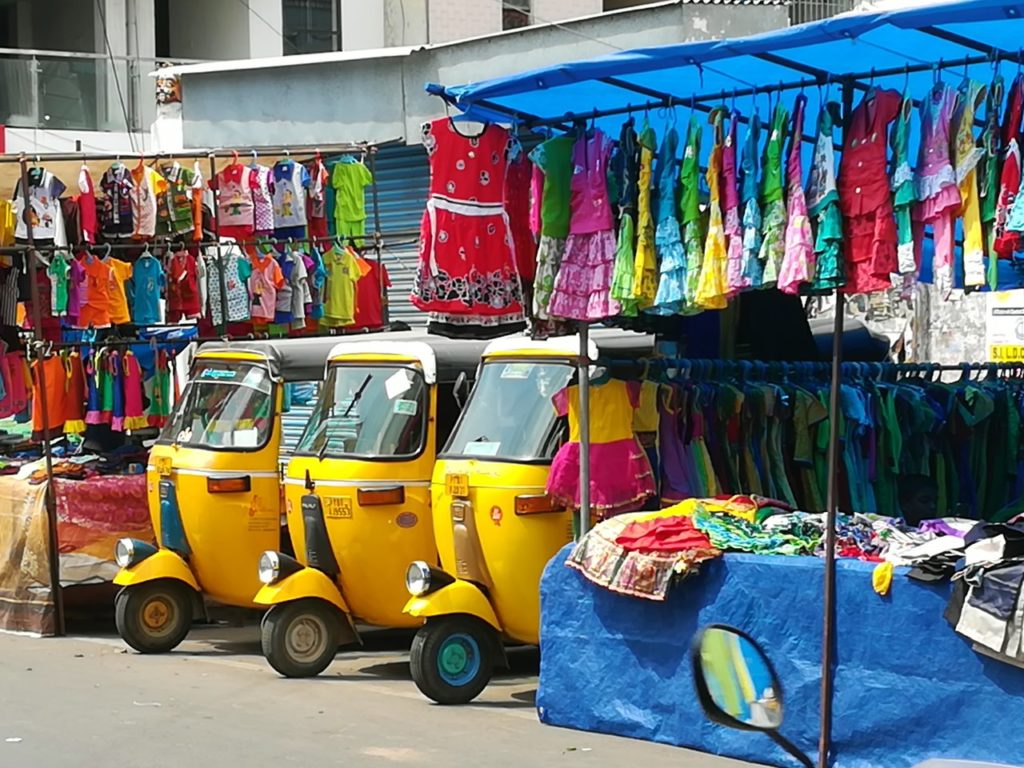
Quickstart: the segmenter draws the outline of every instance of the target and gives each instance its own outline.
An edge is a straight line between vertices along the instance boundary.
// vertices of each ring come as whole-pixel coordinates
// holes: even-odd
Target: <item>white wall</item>
[[[502,31],[502,3],[491,0],[430,0],[428,4],[430,43],[440,43],[495,33]]]
[[[603,0],[533,0],[532,5],[533,23],[537,24],[549,21],[559,21],[593,15],[603,12]]]
[[[249,48],[247,54],[249,58],[274,57],[283,55],[284,43],[282,36],[283,20],[282,0],[247,0],[249,9],[248,18],[248,42]],[[217,0],[217,4],[221,4],[224,0]]]
[[[170,52],[172,57],[199,59],[238,59],[280,56],[284,50],[281,36],[282,20],[282,6],[280,0],[247,0],[248,6],[236,0],[173,0],[170,4]]]
[[[385,38],[385,0],[343,0],[341,7],[341,22],[342,50],[347,51],[383,48],[387,45]]]

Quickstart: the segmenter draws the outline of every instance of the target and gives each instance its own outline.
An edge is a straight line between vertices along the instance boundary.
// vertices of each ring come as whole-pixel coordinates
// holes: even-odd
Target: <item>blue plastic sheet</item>
[[[746,630],[768,649],[784,685],[786,718],[783,733],[814,757],[818,738],[823,562],[818,559],[731,555],[705,565],[699,575],[676,586],[665,604],[616,595],[594,585],[564,565],[568,547],[549,563],[542,580],[541,672],[537,703],[543,723],[663,742],[770,765],[789,766],[797,764],[762,734],[729,730],[706,721],[692,685],[690,643],[699,627],[723,622]],[[1024,670],[979,655],[942,619],[950,587],[919,584],[897,571],[889,597],[881,598],[870,587],[873,564],[841,560],[837,569],[837,670],[835,679],[833,763],[842,768],[906,768],[933,756],[1024,764]]]

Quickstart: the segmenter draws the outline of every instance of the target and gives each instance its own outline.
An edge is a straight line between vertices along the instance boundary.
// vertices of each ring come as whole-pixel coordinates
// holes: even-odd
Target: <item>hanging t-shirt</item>
[[[373,182],[373,176],[364,164],[351,158],[341,160],[334,166],[331,179],[332,185],[336,192],[334,214],[339,235],[343,233],[346,223],[366,220],[365,188]]]
[[[360,328],[377,328],[383,326],[382,295],[381,287],[385,291],[391,284],[386,267],[380,265],[374,260],[368,260],[359,259],[361,263],[361,275],[357,282],[356,289],[356,304],[354,318],[354,326]]]
[[[193,188],[195,180],[194,173],[175,162],[161,167],[160,171],[167,184],[164,194],[160,197],[158,209],[159,221],[158,226],[160,233],[171,234],[178,234],[190,232],[194,229],[193,202]]]
[[[167,276],[167,322],[179,322],[182,318],[193,319],[198,318],[201,313],[201,297],[199,287],[199,273],[197,261],[188,251],[182,250],[171,255],[168,261]]]
[[[268,323],[273,322],[275,316],[278,291],[285,286],[284,278],[280,267],[277,262],[271,255],[249,257],[252,268],[250,279],[250,285],[252,297],[252,309],[251,316],[254,321]]]
[[[110,268],[108,284],[108,288],[110,315],[110,322],[114,324],[127,324],[132,322],[127,301],[126,284],[132,274],[132,264],[112,258],[105,261]]]
[[[71,265],[69,260],[64,253],[54,253],[47,269],[47,273],[51,290],[50,311],[53,316],[66,316],[68,312],[68,291]]]
[[[133,236],[137,238],[148,238],[156,234],[158,199],[167,193],[168,182],[155,169],[143,165],[139,165],[131,171],[134,187],[131,194],[131,198],[133,222]]]
[[[275,229],[290,228],[300,228],[304,231],[296,236],[303,236],[306,225],[306,195],[311,183],[311,178],[307,168],[289,159],[277,162],[273,169],[273,187],[272,196],[274,223]]]
[[[249,167],[255,177],[255,184],[253,188],[254,214],[254,223],[255,231],[262,234],[270,234],[275,227],[272,191],[274,186],[272,169],[258,165]]]
[[[323,323],[328,326],[345,326],[353,324],[355,311],[355,295],[356,283],[360,276],[360,270],[355,251],[350,248],[339,248],[335,246],[324,255],[326,278]]]
[[[247,322],[251,317],[251,306],[249,285],[252,274],[252,266],[248,258],[241,253],[237,246],[221,247],[221,256],[219,260],[215,253],[204,259],[205,269],[205,289],[201,288],[209,304],[211,321],[216,325],[223,324],[220,261],[224,262],[224,293],[226,297],[227,309],[226,323]]]
[[[236,162],[220,171],[211,183],[211,187],[217,190],[217,200],[219,219],[220,235],[240,239],[250,237],[254,231],[254,208],[253,191],[256,185],[255,173],[250,169]]]
[[[17,183],[12,197],[16,222],[15,236],[19,239],[27,239],[29,233],[28,225],[31,221],[32,235],[35,240],[58,240],[59,225],[61,220],[59,198],[66,188],[63,182],[51,173],[39,167],[28,170],[29,186],[29,211],[25,211],[25,201],[20,178]]]
[[[133,231],[132,212],[132,193],[134,186],[132,175],[127,166],[116,162],[101,176],[100,187],[104,195],[101,219],[103,234],[107,237],[117,238],[131,235]]]
[[[326,280],[326,272],[320,251],[316,247],[310,249],[309,258],[310,262],[307,266],[307,279],[310,297],[310,308],[307,314],[310,319],[318,320],[323,317],[323,291]]]
[[[133,265],[129,287],[132,301],[132,321],[138,325],[146,325],[161,323],[160,302],[160,294],[165,282],[163,269],[159,260],[150,255],[144,255]]]
[[[82,164],[78,177],[79,197],[79,216],[82,241],[89,244],[95,243],[98,230],[95,190],[90,172],[87,166]]]
[[[10,247],[14,242],[15,222],[14,207],[12,201],[0,200],[0,247]]]
[[[571,186],[573,174],[573,155],[574,139],[567,136],[559,136],[541,143],[530,153],[529,158],[544,174],[544,182],[541,201],[541,234],[548,237],[563,239],[569,235]]]
[[[111,325],[110,308],[111,303],[109,283],[112,279],[112,270],[108,263],[90,254],[85,256],[81,263],[84,271],[84,281],[81,293],[81,309],[78,320],[80,328],[107,328]]]
[[[203,240],[203,197],[205,189],[205,185],[198,159],[194,163],[192,174],[192,203],[193,231],[194,239],[198,241]]]

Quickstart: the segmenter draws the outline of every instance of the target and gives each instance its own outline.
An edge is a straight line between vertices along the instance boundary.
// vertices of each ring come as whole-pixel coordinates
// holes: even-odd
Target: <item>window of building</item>
[[[282,0],[284,55],[301,54],[341,50],[340,21],[341,17],[340,0]]]
[[[503,0],[502,5],[503,11],[502,26],[503,30],[508,30],[517,29],[529,26],[531,23],[531,0]]]

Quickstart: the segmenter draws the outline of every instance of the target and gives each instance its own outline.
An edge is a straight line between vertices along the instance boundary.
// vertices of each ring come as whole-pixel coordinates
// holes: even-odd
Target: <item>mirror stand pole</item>
[[[815,764],[810,758],[791,742],[780,734],[777,730],[770,730],[766,732],[776,744],[797,760],[806,768],[815,768]]]

